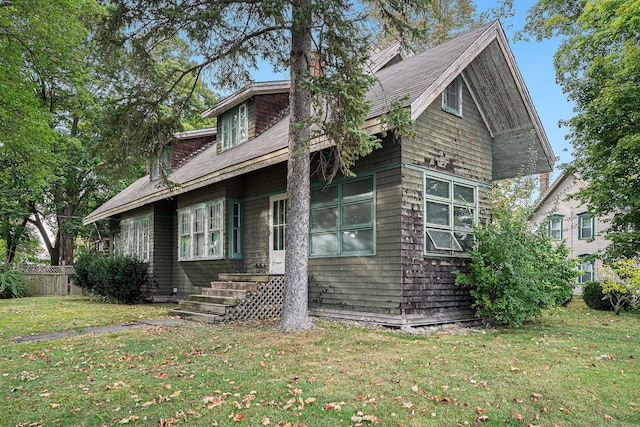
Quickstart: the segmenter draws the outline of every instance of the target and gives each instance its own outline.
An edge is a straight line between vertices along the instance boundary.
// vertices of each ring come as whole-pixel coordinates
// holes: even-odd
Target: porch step
[[[177,315],[184,319],[209,323],[215,323],[219,322],[224,319],[222,316],[214,314],[197,312],[185,310],[178,308],[176,308],[171,310],[172,313]]]
[[[236,273],[227,273],[223,274],[218,274],[218,281],[229,282],[248,282],[265,283],[269,281],[269,274],[258,274]]]
[[[239,300],[245,298],[248,290],[238,289],[211,288],[202,288],[202,295],[205,296],[223,298],[227,298]]]
[[[225,296],[221,296],[217,294],[208,295],[206,294],[199,295],[190,295],[188,299],[190,301],[203,303],[216,304],[227,306],[236,306],[238,303],[238,299],[236,298]]]
[[[226,313],[227,306],[223,304],[208,303],[204,302],[194,301],[190,300],[183,300],[178,302],[178,308],[186,311],[204,313],[208,314],[223,315]]]
[[[249,281],[240,282],[236,281],[227,281],[219,280],[210,282],[210,286],[214,289],[237,290],[249,291],[253,292],[257,290],[259,282]]]

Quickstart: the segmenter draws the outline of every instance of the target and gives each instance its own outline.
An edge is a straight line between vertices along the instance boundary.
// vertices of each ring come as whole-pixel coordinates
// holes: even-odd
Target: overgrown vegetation
[[[476,315],[489,323],[498,322],[512,326],[517,326],[540,318],[543,309],[560,306],[571,298],[576,276],[576,261],[568,258],[568,250],[564,244],[555,245],[544,229],[533,232],[527,229],[526,215],[520,211],[514,211],[506,207],[495,207],[492,222],[474,227],[476,242],[473,249],[469,251],[471,257],[470,272],[465,274],[457,273],[456,284],[469,287],[474,302],[472,306],[476,311]]]
[[[601,268],[599,273],[602,277],[602,292],[608,300],[618,316],[620,311],[626,306],[632,306],[637,305],[640,297],[640,262],[633,260],[623,259],[617,261],[610,265],[606,265]]]
[[[19,271],[10,264],[0,261],[0,299],[15,298],[20,298],[28,296],[28,293],[24,281],[24,277],[20,271]]]
[[[72,277],[74,284],[94,294],[122,303],[132,303],[138,301],[142,294],[142,286],[147,282],[148,276],[147,264],[130,257],[117,255],[106,257],[96,257],[89,253],[85,253],[78,257],[75,266],[76,273]]]
[[[0,348],[2,371],[0,378],[0,418],[4,425],[85,426],[263,426],[357,426],[528,426],[631,426],[640,424],[640,402],[638,352],[640,345],[640,312],[623,312],[620,316],[589,310],[579,300],[562,309],[544,312],[540,322],[517,329],[439,329],[420,336],[378,327],[355,327],[333,322],[316,322],[321,327],[295,336],[274,330],[272,322],[211,325],[189,322],[174,328],[161,327],[29,343],[12,342],[9,338],[50,328],[64,329],[111,324],[158,316],[158,307],[145,305],[128,306],[97,303],[86,298],[28,298],[0,301]]]

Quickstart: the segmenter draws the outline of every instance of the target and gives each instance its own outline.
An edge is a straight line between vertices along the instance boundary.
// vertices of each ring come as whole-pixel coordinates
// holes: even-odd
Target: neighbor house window
[[[578,278],[578,283],[584,283],[588,282],[593,281],[594,277],[594,266],[592,260],[584,258],[587,256],[584,255],[580,256],[581,260],[581,264],[579,266],[579,270],[581,274]]]
[[[443,99],[442,104],[445,111],[461,116],[462,114],[462,86],[461,77],[459,76],[454,79],[454,81],[448,85],[443,93]]]
[[[222,146],[222,150],[226,150],[247,141],[248,139],[248,124],[247,103],[244,102],[224,113],[219,117],[220,122],[220,126]]]
[[[163,171],[167,173],[170,165],[170,153],[169,149],[163,148],[159,154],[153,155],[151,160],[150,167],[150,178],[152,181],[160,178]]]
[[[310,255],[315,256],[334,256],[367,255],[375,253],[375,201],[374,180],[372,176],[362,179],[348,180],[331,186],[318,188],[311,192],[310,227]]]
[[[223,257],[223,235],[224,213],[224,199],[218,199],[213,201],[191,206],[178,210],[178,232],[179,250],[178,259],[182,261],[188,260],[207,259],[218,259]]]
[[[132,220],[125,220],[121,222],[121,247],[123,255],[133,257],[143,262],[148,262],[149,258],[149,228],[150,222],[149,217]]]
[[[550,217],[548,225],[549,236],[554,240],[561,240],[563,237],[562,229],[563,227],[563,217],[560,215],[555,215]]]
[[[424,196],[425,252],[429,253],[441,251],[463,252],[471,248],[474,240],[473,225],[477,220],[478,208],[477,186],[471,183],[435,175],[425,174],[424,187]]]
[[[578,215],[578,239],[585,240],[592,239],[594,235],[594,216],[590,213],[586,213]]]

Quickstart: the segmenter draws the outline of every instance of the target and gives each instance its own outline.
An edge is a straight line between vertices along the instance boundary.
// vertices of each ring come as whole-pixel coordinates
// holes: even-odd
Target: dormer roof
[[[217,104],[200,114],[203,119],[216,117],[233,107],[246,100],[254,96],[261,95],[268,95],[278,93],[285,93],[289,92],[290,86],[290,80],[283,80],[279,81],[259,82],[254,82],[237,91]]]

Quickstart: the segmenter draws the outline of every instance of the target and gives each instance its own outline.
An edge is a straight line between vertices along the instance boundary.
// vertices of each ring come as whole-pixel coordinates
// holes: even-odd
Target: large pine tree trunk
[[[294,125],[310,118],[310,95],[308,90],[303,87],[302,82],[308,72],[311,47],[311,0],[295,0],[292,7],[293,27],[291,31],[291,60],[290,121],[288,149],[289,153],[288,161],[287,196],[288,200],[285,269],[285,290],[283,311],[279,326],[286,331],[304,330],[313,327],[308,315],[308,254],[310,166],[310,152],[308,144],[310,132],[308,127],[298,127]]]

